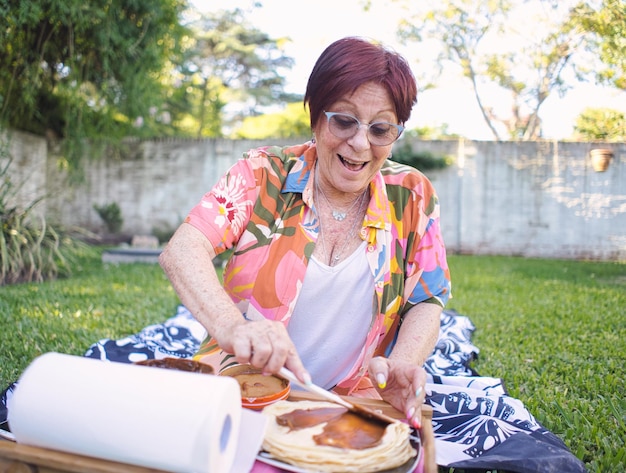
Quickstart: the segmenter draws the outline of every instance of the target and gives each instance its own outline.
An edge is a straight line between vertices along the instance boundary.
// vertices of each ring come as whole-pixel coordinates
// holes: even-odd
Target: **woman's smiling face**
[[[365,190],[386,159],[390,155],[393,143],[383,146],[372,146],[367,138],[368,130],[366,126],[360,127],[356,134],[350,138],[344,139],[336,137],[330,130],[326,116],[322,115],[314,129],[319,163],[318,170],[320,182],[326,193],[354,193],[359,194]],[[344,113],[354,116],[363,124],[382,122],[397,123],[394,105],[386,89],[381,85],[372,82],[368,82],[359,87],[353,94],[344,97],[330,106],[326,111]]]

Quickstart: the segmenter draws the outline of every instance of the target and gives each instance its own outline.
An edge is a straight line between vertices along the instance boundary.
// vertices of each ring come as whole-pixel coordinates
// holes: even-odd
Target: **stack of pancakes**
[[[270,417],[262,448],[273,457],[283,462],[302,468],[325,472],[356,472],[360,473],[377,472],[397,467],[403,465],[416,456],[417,452],[410,443],[410,428],[407,424],[400,422],[384,424],[362,418],[333,403],[313,401],[280,401],[263,409],[263,413]]]

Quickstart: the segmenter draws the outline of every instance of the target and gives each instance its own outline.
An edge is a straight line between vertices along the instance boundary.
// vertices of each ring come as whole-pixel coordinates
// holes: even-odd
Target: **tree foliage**
[[[232,137],[238,139],[257,139],[280,138],[291,138],[302,137],[310,139],[311,135],[310,118],[301,101],[288,104],[283,111],[256,116],[247,118],[242,121],[241,125],[234,130]]]
[[[573,9],[572,20],[580,29],[587,38],[586,46],[588,51],[597,56],[601,62],[598,68],[594,68],[593,72],[599,82],[608,84],[622,90],[626,90],[626,6],[623,0],[605,0],[597,7],[587,2],[582,2]]]
[[[148,2],[133,0],[35,0],[19,2],[0,0],[0,16],[2,23],[0,30],[0,119],[4,125],[38,134],[63,138],[77,146],[84,137],[112,137],[127,135],[138,117],[157,116],[149,111],[159,109],[163,101],[163,73],[170,58],[175,55],[184,29],[180,26],[179,17],[186,6],[184,0],[155,0]]]
[[[68,164],[76,168],[82,156],[93,154],[98,142],[109,142],[129,136],[143,137],[168,136],[220,137],[233,120],[258,113],[263,106],[294,99],[283,93],[284,77],[280,73],[293,66],[293,59],[286,56],[281,49],[286,39],[275,40],[249,24],[241,10],[223,11],[203,15],[188,7],[187,0],[155,0],[148,2],[133,0],[34,0],[19,2],[0,0],[0,125],[61,139]]]
[[[284,93],[285,78],[281,73],[293,67],[293,59],[284,54],[283,47],[287,40],[283,38],[274,39],[248,23],[242,10],[236,9],[229,11],[221,11],[198,16],[188,24],[193,34],[177,68],[180,80],[178,97],[186,104],[189,114],[186,122],[180,126],[198,137],[212,137],[221,136],[225,127],[230,127],[234,121],[239,121],[244,117],[257,115],[264,106],[273,105],[294,99]]]
[[[579,47],[582,38],[573,28],[564,12],[562,3],[537,0],[514,1],[510,0],[445,0],[433,6],[414,9],[414,13],[403,20],[400,26],[400,35],[406,41],[426,42],[430,45],[437,42],[439,49],[437,60],[441,70],[448,63],[456,64],[464,77],[469,79],[478,105],[484,119],[496,140],[507,138],[527,140],[539,138],[541,134],[540,108],[552,92],[564,93],[568,86],[563,76],[575,50]],[[487,96],[495,88],[507,93],[511,105],[503,110],[498,103],[490,102]],[[527,16],[530,11],[534,12],[534,17]]]
[[[575,137],[582,140],[598,141],[596,140],[622,142],[626,141],[626,115],[622,111],[604,108],[587,108],[577,117],[575,127]]]

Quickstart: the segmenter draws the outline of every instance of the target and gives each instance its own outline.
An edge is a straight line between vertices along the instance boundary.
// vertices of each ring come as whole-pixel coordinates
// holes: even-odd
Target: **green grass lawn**
[[[448,306],[469,317],[477,327],[473,341],[481,351],[474,368],[482,375],[502,378],[512,396],[520,399],[543,425],[563,439],[576,456],[585,462],[590,472],[626,472],[626,409],[624,360],[626,356],[626,264],[530,259],[503,257],[449,256],[454,296]],[[163,321],[174,314],[178,299],[158,265],[142,264],[102,265],[99,250],[82,259],[71,278],[40,284],[0,287],[0,389],[15,380],[35,356],[51,351],[81,355],[99,338],[118,338],[137,332],[147,325]]]

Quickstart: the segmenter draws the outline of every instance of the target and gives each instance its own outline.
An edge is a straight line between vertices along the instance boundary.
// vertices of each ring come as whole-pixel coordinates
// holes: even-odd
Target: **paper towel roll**
[[[231,378],[161,369],[128,364],[104,362],[93,359],[49,352],[35,359],[20,378],[9,405],[9,426],[20,443],[180,473],[195,472],[218,473],[229,471],[236,451],[241,415],[240,391],[237,381]]]

